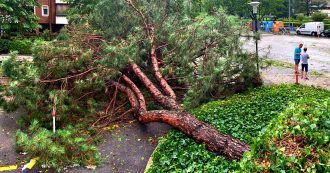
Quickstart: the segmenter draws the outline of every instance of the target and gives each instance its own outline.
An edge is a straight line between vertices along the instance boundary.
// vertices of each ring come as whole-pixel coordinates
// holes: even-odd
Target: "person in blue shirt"
[[[303,45],[301,42],[298,47],[295,48],[294,53],[295,70],[295,73],[298,73],[298,68],[300,61],[301,53],[301,49],[303,46]]]

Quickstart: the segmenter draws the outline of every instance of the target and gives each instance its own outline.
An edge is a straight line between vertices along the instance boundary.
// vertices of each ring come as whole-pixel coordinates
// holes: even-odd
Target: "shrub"
[[[324,24],[330,24],[330,19],[325,19],[323,20]]]
[[[12,51],[17,51],[21,54],[32,54],[31,47],[32,49],[32,41],[28,39],[14,39],[11,43],[9,48],[11,52]]]
[[[9,51],[10,43],[11,45],[11,40],[7,39],[0,39],[0,53],[8,53]]]
[[[315,12],[317,13],[313,13],[312,16],[313,21],[317,21],[321,22],[325,19],[327,18],[327,14],[320,12]]]
[[[330,29],[330,24],[325,24],[324,26],[325,30]]]
[[[302,22],[291,22],[291,25],[295,27],[300,27],[302,24]],[[284,22],[284,26],[287,27],[289,26],[289,22]]]
[[[297,16],[297,20],[302,21],[306,18],[305,17],[304,14],[298,14]]]

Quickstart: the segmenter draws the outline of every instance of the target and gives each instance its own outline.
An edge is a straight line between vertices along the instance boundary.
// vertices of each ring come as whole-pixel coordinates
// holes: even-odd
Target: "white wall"
[[[61,0],[56,0],[55,3],[67,3],[65,1]]]
[[[64,16],[56,16],[56,24],[68,24],[68,19]]]

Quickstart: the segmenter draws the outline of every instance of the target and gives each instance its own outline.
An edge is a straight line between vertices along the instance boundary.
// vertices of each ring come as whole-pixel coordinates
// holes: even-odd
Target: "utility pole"
[[[291,0],[289,0],[289,26],[291,32]]]

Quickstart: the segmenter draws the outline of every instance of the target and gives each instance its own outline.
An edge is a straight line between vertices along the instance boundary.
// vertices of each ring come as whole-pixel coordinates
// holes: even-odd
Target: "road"
[[[19,154],[15,152],[15,134],[17,129],[17,125],[16,122],[18,118],[21,114],[24,114],[24,111],[21,109],[11,113],[8,113],[1,109],[0,110],[0,140],[1,138],[0,147],[0,167],[18,164],[20,166],[20,162],[24,160],[24,156]],[[12,172],[19,172],[16,170],[12,170],[14,171],[6,171],[7,173]]]
[[[314,37],[310,36],[284,35],[276,35],[270,34],[264,33],[266,34],[262,34],[261,39],[259,42],[259,55],[264,57],[266,56],[271,59],[278,60],[286,62],[293,63],[293,54],[294,48],[298,46],[299,43],[303,43],[308,49],[307,53],[308,52],[311,58],[309,62],[310,64],[310,69],[316,70],[320,72],[324,73],[330,76],[330,39],[325,37],[319,38]],[[243,48],[249,52],[254,53],[255,51],[255,44],[254,40],[244,41]]]

